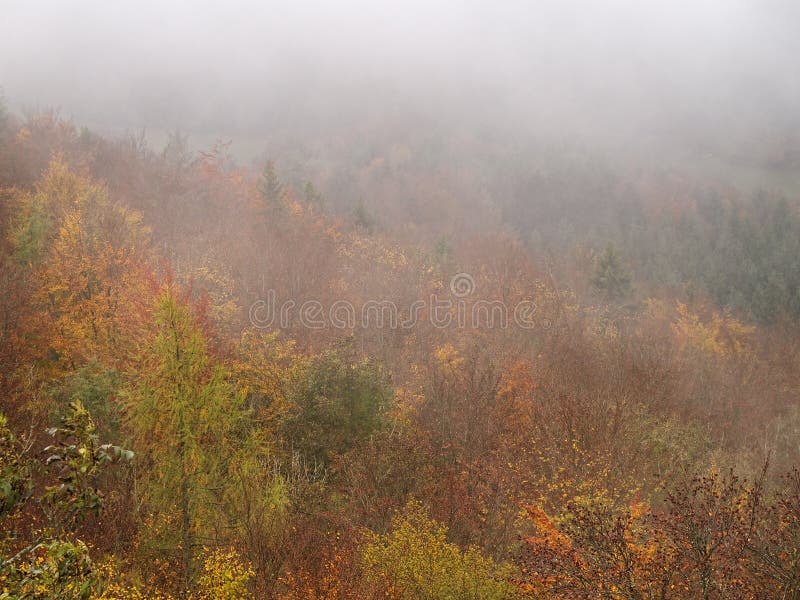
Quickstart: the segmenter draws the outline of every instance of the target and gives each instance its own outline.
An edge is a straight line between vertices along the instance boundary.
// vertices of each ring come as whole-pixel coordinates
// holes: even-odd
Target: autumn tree
[[[654,528],[649,506],[636,500],[629,505],[617,506],[607,495],[595,494],[573,498],[568,501],[560,515],[551,518],[541,507],[528,506],[528,514],[535,527],[535,534],[525,539],[530,551],[522,560],[525,582],[521,587],[529,592],[559,599],[575,599],[606,598],[610,600],[631,600],[680,598],[682,593],[675,588],[678,566],[674,550],[663,533]]]
[[[22,326],[29,325],[28,335],[42,363],[58,373],[81,367],[94,357],[110,365],[123,363],[131,350],[133,321],[138,319],[141,301],[147,298],[147,230],[141,225],[141,216],[112,202],[105,187],[72,172],[62,160],[54,160],[32,193],[22,195],[9,233],[14,257],[37,283],[31,298],[34,315]]]
[[[144,500],[141,517],[148,524],[146,537],[160,536],[170,550],[180,549],[181,563],[186,589],[193,588],[197,575],[194,564],[196,549],[205,542],[213,541],[212,527],[218,516],[218,500],[226,486],[228,462],[235,451],[236,433],[248,414],[242,405],[242,397],[234,391],[227,380],[224,369],[208,355],[206,339],[187,305],[179,300],[174,291],[168,289],[161,296],[155,308],[155,330],[144,350],[140,365],[127,393],[130,431],[138,454],[138,477]]]
[[[753,554],[752,569],[761,590],[765,593],[774,592],[777,597],[797,600],[800,596],[800,471],[796,468],[783,476],[778,489],[773,500],[767,504],[763,518],[748,548],[748,554]]]
[[[384,535],[369,535],[362,551],[365,583],[377,586],[383,593],[383,597],[402,599],[482,600],[517,598],[517,590],[507,581],[514,572],[508,565],[499,565],[482,555],[477,548],[470,548],[465,551],[447,541],[447,529],[430,518],[419,503],[411,502],[395,519],[389,532]]]

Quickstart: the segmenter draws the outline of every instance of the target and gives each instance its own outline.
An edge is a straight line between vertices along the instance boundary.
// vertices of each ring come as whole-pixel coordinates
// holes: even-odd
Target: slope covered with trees
[[[107,139],[44,112],[22,120],[3,114],[0,129],[0,408],[0,592],[3,598],[564,598],[800,598],[800,337],[799,210],[794,198],[750,197],[735,190],[648,174],[617,176],[578,157],[546,153],[537,172],[508,159],[499,170],[435,170],[433,161],[407,148],[338,171],[356,182],[338,186],[309,167],[300,182],[281,178],[280,160],[250,170],[236,165],[223,144],[195,154],[178,133],[160,154],[136,138]],[[419,197],[418,204],[394,204],[393,188],[401,178]],[[473,161],[496,154],[504,150],[488,139]],[[574,208],[591,195],[591,216]],[[366,202],[342,192],[368,191]],[[435,313],[433,298],[450,301]]]

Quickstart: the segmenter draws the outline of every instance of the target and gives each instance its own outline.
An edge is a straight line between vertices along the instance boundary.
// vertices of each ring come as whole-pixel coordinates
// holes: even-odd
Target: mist
[[[800,598],[800,3],[796,0],[506,0],[257,2],[240,0],[5,0],[0,3],[0,594],[3,598],[236,600],[381,599],[518,600]]]
[[[703,0],[696,2],[640,2],[620,0],[601,2],[407,2],[400,4],[366,2],[272,3],[155,2],[113,3],[98,1],[59,2],[55,0],[7,3],[0,28],[0,82],[13,109],[58,108],[62,115],[104,130],[175,129],[208,136],[259,139],[323,137],[377,121],[449,128],[471,128],[567,140],[618,153],[629,149],[657,151],[726,152],[731,143],[758,148],[767,140],[796,135],[800,126],[800,71],[797,67],[799,8],[791,1]]]

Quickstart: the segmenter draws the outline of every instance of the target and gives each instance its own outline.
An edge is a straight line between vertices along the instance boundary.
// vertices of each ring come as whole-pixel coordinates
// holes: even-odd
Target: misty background
[[[798,66],[800,7],[789,0],[699,0],[691,2],[589,1],[484,2],[472,1],[382,3],[361,1],[301,3],[242,2],[130,2],[29,0],[5,2],[0,23],[0,81],[9,106],[18,112],[54,107],[63,116],[105,132],[147,129],[151,137],[178,127],[197,140],[230,138],[236,155],[249,160],[270,145],[334,138],[345,131],[361,130],[363,143],[369,144],[377,129],[483,130],[502,137],[531,136],[565,141],[631,159],[700,156],[778,166],[783,159],[770,144],[797,140],[800,129],[800,70]]]

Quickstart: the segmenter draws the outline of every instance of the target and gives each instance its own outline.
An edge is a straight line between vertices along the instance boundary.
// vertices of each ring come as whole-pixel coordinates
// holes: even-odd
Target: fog
[[[528,132],[619,149],[632,144],[714,151],[721,138],[744,145],[796,132],[800,123],[799,8],[792,1],[702,0],[689,2],[589,1],[386,3],[352,1],[307,3],[148,1],[130,2],[28,0],[5,3],[0,28],[0,81],[9,105],[17,111],[56,107],[63,115],[101,129],[172,129],[223,137],[267,138],[289,130],[296,136],[318,136],[343,128],[391,121]]]
[[[299,0],[0,0],[0,579],[4,598],[397,598],[519,599],[652,598],[800,598],[800,0]]]

